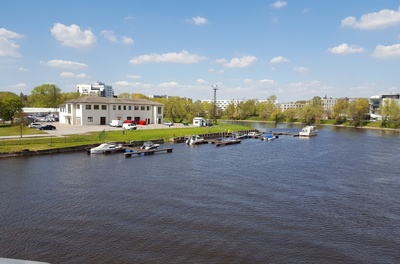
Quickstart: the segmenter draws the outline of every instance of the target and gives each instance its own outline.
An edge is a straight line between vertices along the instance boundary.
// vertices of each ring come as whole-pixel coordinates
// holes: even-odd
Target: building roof
[[[114,104],[127,104],[142,105],[163,106],[163,104],[145,99],[127,99],[123,98],[107,97],[98,97],[85,96],[75,99],[66,101],[65,103],[93,103]]]

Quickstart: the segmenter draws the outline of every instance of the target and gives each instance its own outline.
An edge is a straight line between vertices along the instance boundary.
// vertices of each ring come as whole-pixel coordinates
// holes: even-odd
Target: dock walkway
[[[141,154],[146,155],[153,155],[156,153],[161,152],[172,153],[173,148],[169,148],[155,149],[148,150],[137,148],[125,147],[124,150],[125,150],[124,154],[126,158],[131,157],[132,157],[132,155],[140,156]]]

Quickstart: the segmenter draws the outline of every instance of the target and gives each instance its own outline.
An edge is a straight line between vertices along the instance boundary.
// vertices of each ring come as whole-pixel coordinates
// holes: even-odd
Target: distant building
[[[390,99],[392,99],[396,100],[399,105],[400,103],[400,95],[398,92],[397,94],[381,95],[379,95],[371,96],[369,100],[370,106],[370,116],[371,120],[382,120],[382,116],[379,113],[379,111],[383,104]]]
[[[240,102],[246,102],[246,100],[216,100],[216,107],[221,110],[226,110],[227,106],[232,103],[236,106],[235,107],[239,105]],[[258,103],[265,102],[268,100],[249,99],[251,100],[255,100],[257,104]],[[201,102],[206,102],[212,104],[214,103],[214,100],[201,100]]]
[[[305,103],[295,102],[291,102],[287,103],[280,103],[280,108],[282,112],[283,112],[288,109],[300,109],[304,108]]]
[[[111,85],[107,85],[101,82],[97,82],[93,84],[78,84],[77,86],[77,90],[81,95],[85,95],[97,97],[113,97],[114,95],[114,91]]]
[[[97,97],[85,96],[73,100],[69,100],[60,106],[59,119],[59,123],[74,125],[108,125],[113,120],[133,120],[138,123],[141,120],[145,120],[147,124],[159,124],[163,123],[163,117],[164,105],[160,103],[151,101],[144,99],[129,99],[110,97]]]

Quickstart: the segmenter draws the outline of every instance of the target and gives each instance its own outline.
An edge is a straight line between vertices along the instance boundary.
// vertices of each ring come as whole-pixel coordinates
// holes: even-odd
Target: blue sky
[[[384,93],[400,93],[400,4],[398,0],[339,0],[333,1],[311,0],[157,0],[100,0],[96,1],[74,0],[2,0],[0,11],[0,91],[29,94],[34,87],[47,83],[55,83],[64,92],[75,92],[77,84],[100,81],[112,85],[116,93],[166,94],[203,100],[213,99],[213,85],[218,85],[217,99],[264,99],[275,94],[279,102],[285,102],[310,99],[315,96],[342,97],[367,97]]]

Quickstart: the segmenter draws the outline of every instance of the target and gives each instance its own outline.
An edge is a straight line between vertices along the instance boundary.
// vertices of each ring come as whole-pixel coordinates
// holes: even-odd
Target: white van
[[[108,125],[115,127],[121,127],[123,123],[123,121],[121,120],[111,120],[110,124]]]

